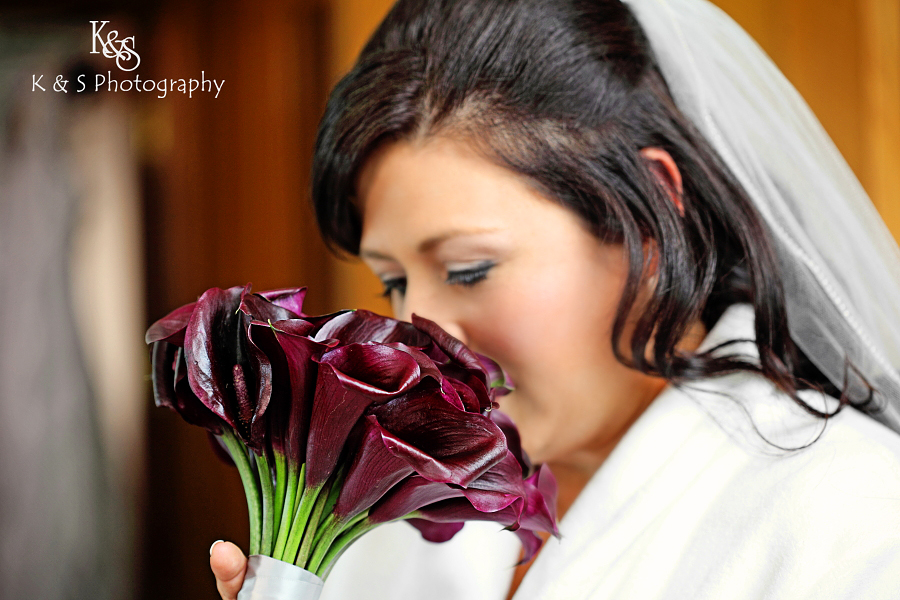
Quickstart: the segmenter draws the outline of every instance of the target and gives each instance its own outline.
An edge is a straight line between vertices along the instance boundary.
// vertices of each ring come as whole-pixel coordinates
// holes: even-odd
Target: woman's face
[[[545,198],[519,176],[483,158],[462,142],[438,136],[417,142],[396,142],[381,148],[363,167],[357,189],[363,213],[361,256],[388,290],[396,317],[408,320],[413,313],[433,320],[475,350],[496,360],[514,381],[515,391],[500,399],[500,408],[518,424],[526,450],[534,461],[595,468],[665,383],[624,367],[614,358],[610,334],[627,273],[627,260],[622,246],[601,244],[571,211]]]

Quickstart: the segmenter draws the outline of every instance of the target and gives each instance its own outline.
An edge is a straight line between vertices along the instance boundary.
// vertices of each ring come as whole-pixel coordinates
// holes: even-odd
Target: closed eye
[[[391,297],[396,290],[402,297],[405,294],[407,283],[406,277],[399,277],[397,278],[382,280],[383,290],[382,296],[387,297]]]
[[[446,283],[453,285],[472,286],[486,278],[488,273],[496,264],[492,262],[484,262],[467,269],[449,271],[446,279]]]

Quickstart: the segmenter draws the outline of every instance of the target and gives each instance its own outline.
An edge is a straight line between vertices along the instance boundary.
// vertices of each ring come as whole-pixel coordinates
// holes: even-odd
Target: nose
[[[399,311],[395,311],[400,319],[410,321],[413,314],[426,319],[433,321],[445,331],[465,344],[469,344],[465,331],[446,294],[441,294],[440,290],[430,290],[423,286],[414,287],[408,283],[405,296]]]

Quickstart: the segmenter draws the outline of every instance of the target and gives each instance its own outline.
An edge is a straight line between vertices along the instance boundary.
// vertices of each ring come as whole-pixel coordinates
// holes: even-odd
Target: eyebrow
[[[423,254],[431,251],[437,246],[450,239],[458,237],[469,236],[496,232],[500,230],[499,228],[470,228],[468,229],[452,229],[429,238],[421,242],[418,246],[418,252]],[[393,260],[393,257],[374,250],[360,250],[360,257],[384,260]]]

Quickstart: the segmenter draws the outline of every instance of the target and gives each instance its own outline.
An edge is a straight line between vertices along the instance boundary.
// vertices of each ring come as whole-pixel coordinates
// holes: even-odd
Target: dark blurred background
[[[223,537],[247,546],[246,506],[237,474],[215,460],[203,432],[152,406],[143,331],[153,321],[211,287],[253,283],[256,290],[307,284],[309,313],[353,306],[387,312],[377,281],[356,263],[329,256],[318,237],[308,205],[309,166],[316,128],[327,95],[391,3],[386,0],[281,0],[239,1],[157,0],[153,1],[0,2],[0,280],[7,295],[0,311],[0,592],[3,599],[217,598],[206,555],[210,542]],[[896,237],[900,232],[900,4],[896,0],[717,0],[719,4],[756,37],[809,102],[869,192]],[[123,91],[76,92],[79,74],[87,84],[108,73],[118,80],[200,79],[225,80],[219,95]],[[133,36],[141,66],[130,72],[119,71],[114,59],[92,53],[92,21],[110,21],[100,35]],[[52,91],[57,74],[68,81],[68,93]],[[34,78],[42,73],[45,93],[34,87]]]

